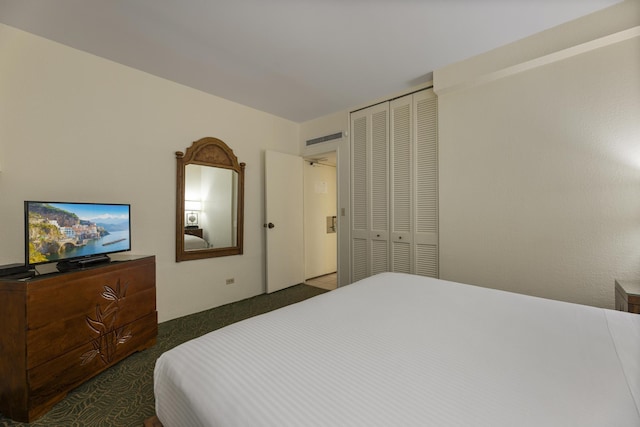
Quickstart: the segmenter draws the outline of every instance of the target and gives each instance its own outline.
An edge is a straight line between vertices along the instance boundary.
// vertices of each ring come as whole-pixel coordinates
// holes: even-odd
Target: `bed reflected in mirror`
[[[194,142],[185,154],[177,151],[178,175],[176,229],[176,261],[242,254],[242,248],[244,163],[238,163],[233,151],[221,140],[208,137]]]

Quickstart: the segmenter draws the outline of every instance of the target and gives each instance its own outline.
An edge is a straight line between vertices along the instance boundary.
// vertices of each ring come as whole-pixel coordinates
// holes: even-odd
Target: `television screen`
[[[131,250],[130,214],[130,204],[73,203],[25,201],[25,244],[26,264],[31,266],[44,263],[65,261],[81,258],[88,258],[116,252]]]

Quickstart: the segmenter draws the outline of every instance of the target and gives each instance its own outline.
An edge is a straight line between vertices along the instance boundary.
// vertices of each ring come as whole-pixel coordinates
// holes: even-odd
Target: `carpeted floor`
[[[240,320],[270,311],[308,298],[326,292],[325,290],[302,284],[270,294],[265,294],[202,312],[165,322],[159,325],[157,344],[151,348],[133,355],[72,391],[48,413],[36,421],[29,424],[14,422],[0,414],[0,427],[32,426],[37,427],[107,426],[112,427],[142,426],[145,419],[154,415],[153,372],[156,359],[164,352],[186,341]]]

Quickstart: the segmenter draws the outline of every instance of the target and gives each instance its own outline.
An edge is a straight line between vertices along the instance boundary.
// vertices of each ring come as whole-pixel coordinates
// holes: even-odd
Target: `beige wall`
[[[267,149],[299,154],[299,125],[59,44],[4,25],[0,25],[0,219],[0,264],[23,262],[23,200],[44,200],[130,203],[132,207],[133,254],[156,254],[157,266],[157,298],[160,321],[166,320],[262,293],[264,285],[262,210],[263,151]],[[246,164],[245,241],[243,256],[175,263],[175,151],[185,151],[191,142],[205,136],[213,136],[224,140]],[[225,278],[235,278],[235,285],[225,285]]]
[[[639,1],[628,2],[435,72],[434,88],[439,97],[440,241],[440,278],[550,298],[612,308],[614,279],[640,279],[640,30]]]

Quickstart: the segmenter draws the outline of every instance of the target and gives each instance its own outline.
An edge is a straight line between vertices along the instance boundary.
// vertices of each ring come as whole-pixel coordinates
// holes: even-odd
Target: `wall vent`
[[[341,139],[343,136],[343,132],[339,132],[328,135],[311,139],[306,141],[306,146],[310,146],[316,144],[325,142],[337,139]]]

